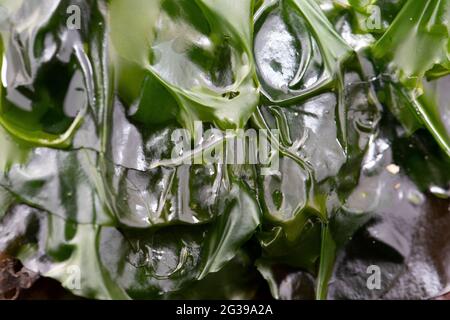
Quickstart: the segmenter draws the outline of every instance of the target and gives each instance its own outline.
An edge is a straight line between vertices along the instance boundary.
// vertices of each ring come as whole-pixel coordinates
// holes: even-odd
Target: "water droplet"
[[[400,171],[400,167],[394,164],[391,164],[386,167],[386,169],[387,171],[394,175],[398,174]]]
[[[424,195],[420,192],[417,190],[410,190],[408,193],[407,198],[410,203],[416,206],[422,205],[424,203],[425,199]]]
[[[438,186],[431,186],[429,189],[430,192],[434,195],[439,198],[446,199],[450,198],[450,191],[448,190],[446,190]]]

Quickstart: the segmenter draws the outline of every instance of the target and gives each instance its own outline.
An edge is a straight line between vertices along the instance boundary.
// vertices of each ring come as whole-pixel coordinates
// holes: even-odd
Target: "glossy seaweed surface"
[[[450,292],[450,1],[380,0],[61,0],[0,0],[1,61],[0,112],[0,252],[18,258],[28,271],[55,279],[76,295],[94,299],[256,298],[265,285],[275,299],[428,299]],[[183,127],[196,138],[196,121],[201,121],[204,130],[214,128],[233,133],[243,129],[279,133],[277,174],[265,175],[260,164],[185,163],[185,155],[173,158],[173,133]],[[196,139],[195,150],[208,152],[211,139]]]

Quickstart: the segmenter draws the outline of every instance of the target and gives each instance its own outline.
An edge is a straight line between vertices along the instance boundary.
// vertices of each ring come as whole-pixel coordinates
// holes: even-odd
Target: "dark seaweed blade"
[[[420,299],[424,297],[437,297],[447,292],[449,275],[448,238],[445,233],[450,224],[450,202],[448,198],[440,198],[432,193],[440,183],[448,184],[449,178],[447,169],[450,164],[446,156],[435,142],[430,143],[431,138],[428,132],[422,131],[410,138],[400,137],[394,132],[399,125],[391,122],[392,130],[384,133],[378,139],[378,145],[388,141],[391,146],[367,159],[366,165],[375,161],[375,170],[362,174],[359,185],[350,197],[345,210],[357,216],[361,212],[371,212],[371,218],[348,242],[338,258],[333,279],[330,285],[330,297],[337,299]],[[367,285],[369,276],[374,272],[371,266],[377,266],[381,272],[380,287],[370,291]],[[385,168],[390,163],[398,163],[401,168],[399,172],[394,174]]]

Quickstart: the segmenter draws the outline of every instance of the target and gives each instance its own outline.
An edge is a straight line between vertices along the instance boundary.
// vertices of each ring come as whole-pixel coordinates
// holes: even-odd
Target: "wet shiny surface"
[[[79,1],[87,18],[79,31],[66,29],[64,17],[67,1],[45,0],[41,5],[4,2],[11,15],[0,19],[3,57],[0,114],[0,250],[19,258],[27,268],[65,283],[70,265],[82,266],[81,287],[71,292],[91,299],[134,298],[208,297],[211,284],[224,282],[214,295],[219,298],[254,297],[263,277],[269,284],[273,297],[283,299],[311,298],[328,280],[317,274],[331,274],[328,298],[340,299],[379,298],[430,298],[446,292],[449,285],[450,161],[429,132],[419,128],[420,122],[404,109],[409,100],[393,77],[383,76],[364,51],[354,52],[371,44],[378,35],[358,36],[346,12],[337,11],[328,17],[311,1],[266,1],[253,12],[250,2],[243,1],[231,9],[228,1],[186,1]],[[277,129],[280,133],[280,173],[262,176],[260,165],[185,165],[171,159],[173,130],[185,128],[192,132],[194,120],[203,120],[205,128]],[[421,100],[448,131],[447,76],[426,84],[428,94]],[[383,270],[382,289],[374,292],[366,289],[367,267],[375,263]],[[332,242],[329,263],[322,262],[325,241]],[[207,149],[209,141],[202,141],[196,148]],[[332,239],[323,239],[324,230],[330,230]],[[392,3],[386,10],[398,10]]]

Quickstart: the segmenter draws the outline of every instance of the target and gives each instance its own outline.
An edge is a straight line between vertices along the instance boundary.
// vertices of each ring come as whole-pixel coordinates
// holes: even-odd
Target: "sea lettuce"
[[[76,295],[93,299],[252,298],[271,296],[277,299],[425,299],[446,293],[450,287],[448,238],[450,185],[449,40],[450,1],[382,0],[359,1],[355,0],[59,0],[21,1],[0,0],[1,64],[0,113],[0,252],[16,257],[28,269],[54,279]],[[278,165],[278,171],[266,175],[262,164],[213,163],[185,161],[211,150],[211,145],[239,135],[242,130],[257,130],[274,139],[278,158],[271,157],[269,165]],[[175,133],[185,128],[194,153],[173,155]],[[375,265],[382,269],[381,288],[372,291],[367,285],[368,268]],[[73,14],[72,7],[82,11],[79,28],[70,28],[66,20]],[[217,139],[198,136],[211,128],[229,134]]]

